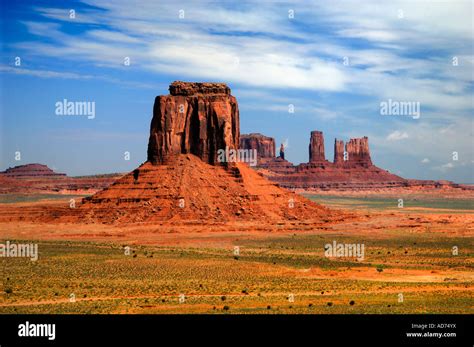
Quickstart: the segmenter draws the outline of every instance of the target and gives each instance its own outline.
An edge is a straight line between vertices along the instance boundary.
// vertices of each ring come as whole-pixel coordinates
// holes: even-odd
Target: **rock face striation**
[[[257,133],[240,139],[239,132],[239,115],[237,102],[225,84],[173,82],[169,87],[170,95],[156,97],[153,111],[148,148],[148,161],[119,179],[107,188],[85,199],[77,209],[69,212],[68,222],[75,218],[87,223],[159,223],[165,221],[169,223],[196,223],[201,224],[239,220],[266,220],[275,221],[304,219],[322,222],[343,219],[342,215],[279,187],[242,162],[236,162],[231,165],[222,165],[217,160],[217,150],[227,148],[239,150],[239,143],[258,152],[263,157],[275,157],[275,141]]]
[[[165,163],[180,154],[194,154],[205,162],[213,165],[217,165],[218,149],[235,149],[239,148],[239,113],[237,101],[230,93],[230,88],[221,83],[189,83],[176,81],[172,83],[169,88],[170,94],[156,97],[153,109],[153,117],[151,122],[147,160],[155,165]]]

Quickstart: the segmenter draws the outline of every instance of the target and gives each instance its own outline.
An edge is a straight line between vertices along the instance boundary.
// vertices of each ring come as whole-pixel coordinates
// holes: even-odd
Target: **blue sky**
[[[474,183],[473,101],[474,41],[472,1],[391,1],[384,5],[376,1],[334,1],[304,2],[245,1],[236,5],[229,1],[199,2],[164,1],[37,1],[2,1],[0,79],[1,83],[0,130],[1,137],[0,170],[16,165],[39,162],[71,175],[130,171],[146,159],[146,148],[154,96],[168,93],[167,87],[173,80],[226,82],[239,101],[242,133],[260,132],[287,144],[286,157],[294,163],[307,162],[310,130],[323,130],[326,142],[326,157],[332,161],[334,139],[368,136],[373,161],[376,165],[408,178],[445,179],[467,183]],[[59,116],[55,114],[55,103],[63,100],[96,102],[96,117],[92,120],[82,116]],[[402,115],[382,116],[379,103],[389,100],[420,103],[421,115],[419,119]],[[21,161],[14,160],[16,151],[21,152]],[[130,152],[130,160],[124,160],[124,152]],[[294,105],[294,113],[287,112],[290,104]],[[21,65],[15,65],[16,57],[21,58]],[[123,64],[126,57],[130,58],[130,65]],[[458,153],[457,160],[453,160],[453,151]]]

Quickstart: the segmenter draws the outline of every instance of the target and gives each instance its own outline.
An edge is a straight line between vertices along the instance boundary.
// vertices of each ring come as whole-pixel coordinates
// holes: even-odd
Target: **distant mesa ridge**
[[[27,178],[36,177],[42,177],[40,178],[51,177],[66,176],[66,173],[56,173],[46,165],[35,163],[30,164],[22,165],[12,167],[14,168],[9,168],[2,172],[0,174],[5,176],[14,178],[29,177]]]
[[[352,138],[346,143],[342,140],[334,139],[334,159],[332,163],[325,158],[324,133],[316,130],[310,132],[309,153],[309,162],[295,165],[284,158],[284,146],[279,157],[272,155],[273,151],[263,151],[259,149],[269,146],[274,148],[274,139],[260,134],[242,134],[240,144],[241,149],[258,149],[258,162],[257,169],[266,177],[272,181],[277,182],[280,186],[291,189],[335,189],[339,190],[385,188],[417,186],[432,186],[437,187],[444,186],[459,187],[461,186],[448,181],[414,180],[400,177],[374,165],[370,154],[368,137]]]

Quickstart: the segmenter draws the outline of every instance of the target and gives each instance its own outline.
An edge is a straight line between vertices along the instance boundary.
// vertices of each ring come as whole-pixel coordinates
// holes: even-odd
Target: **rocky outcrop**
[[[82,205],[69,213],[86,223],[159,223],[166,221],[173,223],[191,222],[199,224],[235,220],[266,220],[275,221],[304,219],[329,220],[340,218],[339,214],[285,190],[256,172],[245,163],[237,162],[232,165],[216,165],[217,150],[226,148],[239,149],[239,118],[237,101],[230,93],[230,89],[222,84],[174,82],[170,87],[170,95],[156,97],[148,147],[148,161],[119,179],[106,189],[84,199]],[[257,149],[265,160],[275,160],[275,141],[258,134],[255,141],[244,136],[242,143],[250,149]]]
[[[273,138],[265,136],[261,134],[257,133],[252,133],[250,134],[242,134],[240,137],[240,148],[244,149],[255,150],[257,151],[257,155],[258,159],[267,158],[275,158],[275,141]]]
[[[337,166],[342,166],[344,161],[344,141],[335,139],[334,150],[334,164]]]
[[[295,165],[279,157],[259,162],[259,167],[266,177],[284,187],[292,189],[362,189],[378,187],[402,187],[407,185],[408,181],[387,171],[372,165],[367,137],[350,139],[345,145],[343,140],[335,139],[334,148],[334,163],[325,159],[324,138],[322,131],[312,131],[309,146],[309,162]]]
[[[362,137],[364,138],[359,138],[351,139],[345,146],[347,154],[347,163],[351,166],[357,165],[359,166],[370,167],[372,164],[367,137]]]
[[[279,157],[284,160],[285,158],[285,148],[283,142],[280,147]]]
[[[214,165],[218,164],[218,151],[227,149],[239,149],[239,113],[237,101],[230,93],[229,87],[221,83],[196,83],[174,82],[169,87],[170,95],[159,96],[155,99],[148,146],[148,161],[155,165],[167,163],[171,159],[180,154],[194,154],[207,163]]]
[[[312,131],[311,134],[309,148],[309,162],[312,163],[317,163],[325,160],[324,137],[322,132],[320,131]]]

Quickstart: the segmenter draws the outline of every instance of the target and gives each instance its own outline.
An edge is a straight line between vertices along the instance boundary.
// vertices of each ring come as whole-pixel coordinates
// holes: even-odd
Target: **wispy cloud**
[[[58,59],[71,69],[59,71],[47,64],[20,69],[2,66],[0,72],[30,75],[42,78],[98,79],[124,85],[153,88],[149,83],[107,76],[107,71],[121,72],[128,68],[141,76],[186,79],[224,81],[232,85],[234,93],[245,100],[243,109],[267,112],[287,112],[289,103],[295,105],[295,117],[303,116],[327,123],[343,120],[349,129],[339,130],[348,133],[351,126],[365,126],[364,134],[379,148],[415,157],[418,164],[428,157],[433,165],[443,166],[452,150],[472,157],[472,124],[474,77],[472,73],[474,65],[472,18],[472,1],[395,1],[364,0],[364,6],[352,1],[322,1],[309,5],[306,1],[294,0],[288,3],[246,2],[236,5],[226,2],[164,2],[119,0],[111,2],[84,0],[85,6],[77,6],[74,20],[70,18],[68,8],[34,7],[39,17],[22,21],[31,37],[12,43],[21,54],[50,58],[51,63]],[[399,118],[381,118],[378,113],[378,105],[387,99],[420,102],[421,118],[417,121]],[[105,68],[102,75],[83,74],[74,68],[77,64]],[[130,58],[130,67],[123,66],[125,56]],[[294,11],[294,19],[287,16],[290,9]]]

